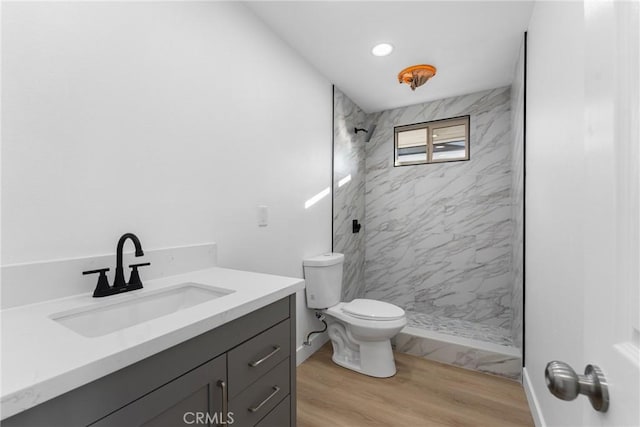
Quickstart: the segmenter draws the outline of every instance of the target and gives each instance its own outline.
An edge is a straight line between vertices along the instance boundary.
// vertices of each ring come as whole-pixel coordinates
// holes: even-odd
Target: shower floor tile
[[[513,342],[509,330],[495,326],[477,323],[459,319],[455,319],[437,316],[411,311],[406,311],[408,326],[429,330],[448,335],[472,339],[485,342],[506,346],[513,346]]]

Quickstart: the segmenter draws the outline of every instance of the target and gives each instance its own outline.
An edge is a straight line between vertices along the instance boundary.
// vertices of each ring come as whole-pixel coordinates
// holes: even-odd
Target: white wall
[[[550,426],[564,426],[579,425],[582,419],[582,408],[589,403],[586,399],[569,403],[553,397],[547,390],[544,377],[544,368],[550,360],[562,360],[577,368],[583,366],[583,292],[581,288],[584,263],[582,254],[583,240],[581,220],[583,164],[584,77],[583,6],[581,2],[536,2],[528,31],[526,168],[527,172],[526,203],[526,293],[525,318],[526,322],[525,343],[526,382],[530,393],[536,396],[539,406],[536,413],[540,425],[545,422]]]
[[[220,266],[302,277],[301,258],[331,249],[331,200],[329,196],[306,211],[303,202],[331,184],[331,84],[274,35],[243,4],[215,2],[103,3],[55,3],[3,3],[2,21],[2,265],[114,253],[117,238],[126,231],[137,233],[146,249],[217,241]],[[270,223],[265,229],[256,226],[256,205],[268,204]],[[304,308],[299,306],[299,337],[304,334],[309,318]]]

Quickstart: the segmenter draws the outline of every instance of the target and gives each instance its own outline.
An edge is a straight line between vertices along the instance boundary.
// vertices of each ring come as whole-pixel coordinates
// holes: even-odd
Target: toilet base
[[[396,367],[391,346],[390,340],[377,341],[357,342],[349,338],[343,325],[339,323],[332,323],[329,328],[329,334],[333,348],[333,353],[332,358],[333,362],[340,366],[366,375],[379,378],[386,378],[396,375]]]

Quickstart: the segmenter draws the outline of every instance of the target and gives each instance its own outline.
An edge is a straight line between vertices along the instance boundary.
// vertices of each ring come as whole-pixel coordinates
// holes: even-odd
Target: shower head
[[[359,134],[357,133],[362,132],[368,133],[368,130],[361,128],[354,127],[354,130],[355,134]]]

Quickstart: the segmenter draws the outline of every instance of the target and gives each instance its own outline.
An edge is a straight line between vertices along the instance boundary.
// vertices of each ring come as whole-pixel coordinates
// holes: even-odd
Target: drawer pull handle
[[[250,362],[247,364],[251,367],[255,367],[261,364],[273,356],[281,350],[281,346],[273,346],[273,351],[268,354],[262,358],[256,361]]]
[[[273,386],[273,392],[264,400],[258,405],[254,407],[248,408],[249,411],[253,413],[257,412],[259,410],[271,399],[281,390],[281,388],[277,386]]]
[[[227,426],[228,403],[228,399],[227,386],[226,381],[220,380],[216,384],[221,388],[222,394],[222,403],[221,407],[222,411],[221,420],[221,426]]]

